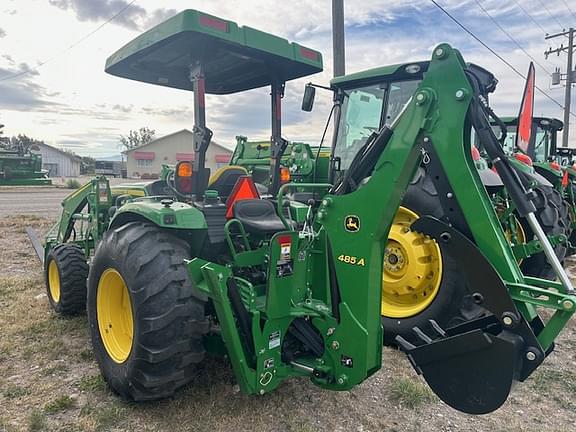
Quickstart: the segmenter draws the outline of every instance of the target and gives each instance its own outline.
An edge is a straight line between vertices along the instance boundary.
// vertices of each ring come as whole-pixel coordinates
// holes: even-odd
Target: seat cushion
[[[247,232],[254,234],[265,235],[269,235],[281,231],[288,230],[276,212],[274,205],[271,201],[259,199],[249,199],[247,200],[241,200],[234,203],[233,213],[235,218],[241,222]]]

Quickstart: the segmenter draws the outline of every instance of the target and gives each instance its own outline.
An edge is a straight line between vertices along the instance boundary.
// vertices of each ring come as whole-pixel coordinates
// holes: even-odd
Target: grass
[[[33,410],[28,418],[28,432],[39,432],[47,430],[47,424],[46,417],[44,413],[38,410]]]
[[[82,361],[89,362],[93,362],[94,360],[94,354],[92,350],[90,349],[83,349],[78,355],[78,356]]]
[[[75,400],[69,396],[63,395],[45,404],[44,408],[44,412],[48,414],[52,414],[60,412],[65,411],[71,408],[75,405]]]
[[[390,399],[395,402],[411,409],[418,407],[425,404],[434,402],[437,400],[429,387],[419,381],[409,378],[403,377],[393,378],[390,390]]]
[[[98,425],[99,425],[99,429],[106,429],[117,424],[122,417],[124,413],[124,409],[120,407],[116,406],[110,406],[99,410],[96,416],[96,420]]]
[[[78,382],[78,387],[80,390],[92,392],[99,392],[104,391],[108,388],[104,380],[100,374],[84,377]]]
[[[2,392],[3,396],[7,398],[8,399],[17,399],[26,396],[30,394],[30,390],[28,388],[12,384],[6,387]]]

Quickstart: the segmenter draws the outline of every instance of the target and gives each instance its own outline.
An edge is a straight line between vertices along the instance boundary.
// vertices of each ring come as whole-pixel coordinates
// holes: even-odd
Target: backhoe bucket
[[[423,376],[432,390],[446,403],[457,410],[472,414],[485,414],[498,409],[506,400],[512,386],[514,379],[518,379],[524,345],[522,338],[508,331],[503,331],[496,336],[489,333],[485,327],[452,336],[445,335],[432,342],[417,346],[410,344],[398,337],[399,346],[406,352],[417,372]],[[480,325],[484,324],[480,318]]]
[[[468,275],[468,290],[481,312],[480,317],[444,330],[434,321],[430,319],[428,334],[418,327],[414,327],[415,343],[409,342],[401,337],[396,338],[399,347],[406,353],[417,372],[423,376],[431,388],[445,403],[462,412],[473,414],[482,414],[497,410],[506,400],[514,380],[524,381],[546,357],[532,329],[541,328],[538,317],[531,325],[520,314],[509,294],[506,286],[493,267],[469,239],[447,224],[426,215],[418,220],[410,227],[416,231],[422,232],[442,243],[455,256],[463,257],[460,263],[463,272]]]

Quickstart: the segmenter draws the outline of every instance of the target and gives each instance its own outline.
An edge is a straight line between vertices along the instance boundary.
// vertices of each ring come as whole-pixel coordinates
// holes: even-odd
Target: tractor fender
[[[162,202],[158,200],[147,198],[143,198],[126,203],[116,210],[109,224],[109,229],[116,227],[135,220],[141,220],[148,221],[159,227],[170,229],[189,230],[207,230],[207,226],[205,218],[202,212],[196,208],[186,203],[163,199]]]

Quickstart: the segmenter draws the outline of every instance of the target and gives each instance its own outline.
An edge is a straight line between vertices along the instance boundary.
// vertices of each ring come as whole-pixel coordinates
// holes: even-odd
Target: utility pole
[[[344,19],[344,9],[343,0],[332,0],[332,27],[333,49],[333,69],[334,77],[345,75],[345,42]]]
[[[564,36],[568,36],[568,46],[566,47],[562,44],[557,48],[553,50],[550,47],[545,53],[546,59],[551,53],[555,53],[559,56],[562,51],[567,51],[567,70],[565,79],[566,83],[564,110],[564,124],[562,142],[562,147],[568,147],[570,114],[571,96],[571,90],[572,84],[575,80],[575,73],[573,69],[574,36],[575,32],[575,28],[571,28],[567,31],[565,31],[553,35],[549,35],[545,37],[546,40]],[[561,77],[561,73],[558,80],[559,84]]]

